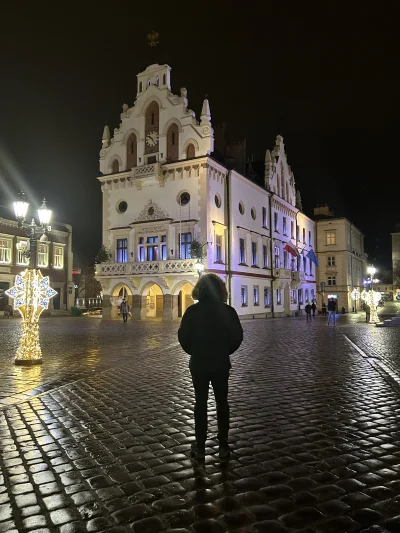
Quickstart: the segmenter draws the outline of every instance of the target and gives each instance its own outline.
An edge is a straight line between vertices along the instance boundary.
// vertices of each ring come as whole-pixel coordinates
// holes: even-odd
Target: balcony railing
[[[293,271],[292,274],[292,280],[298,282],[305,281],[305,273],[302,271]]]
[[[183,273],[193,273],[197,272],[195,266],[197,259],[181,259],[179,260],[168,260],[162,261],[140,262],[118,263],[108,263],[98,264],[96,268],[96,275],[100,277],[107,276],[128,276],[126,275],[142,276],[158,274]]]
[[[158,162],[154,163],[153,163],[133,168],[133,177],[135,178],[139,178],[159,175],[160,171],[160,165]]]
[[[274,271],[274,276],[275,278],[284,279],[291,279],[291,271],[290,269],[282,268],[275,268]]]

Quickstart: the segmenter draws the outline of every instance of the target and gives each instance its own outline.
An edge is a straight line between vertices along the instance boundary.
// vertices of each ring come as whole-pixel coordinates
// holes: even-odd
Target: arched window
[[[147,82],[147,88],[151,87],[150,86],[150,82],[151,83],[149,79]]]
[[[173,123],[169,128],[167,134],[167,159],[175,160],[179,160],[179,130],[177,124]]]
[[[112,173],[118,173],[120,169],[119,168],[119,163],[117,159],[115,159],[112,164]]]
[[[186,151],[186,155],[187,159],[190,159],[195,157],[195,148],[193,144],[191,142],[187,147]]]
[[[127,169],[130,169],[137,166],[137,141],[136,136],[133,132],[129,137],[127,141]]]
[[[157,86],[159,86],[159,77],[157,74],[155,84]]]
[[[163,85],[167,84],[166,83],[166,76],[167,75],[163,74]]]
[[[142,91],[142,82],[139,82],[139,93],[143,92]]]
[[[159,134],[159,106],[157,102],[153,101],[148,106],[145,113],[145,139],[150,133],[155,133]],[[159,150],[159,146],[158,142],[154,144],[152,143],[145,142],[145,152],[146,154],[158,152]]]

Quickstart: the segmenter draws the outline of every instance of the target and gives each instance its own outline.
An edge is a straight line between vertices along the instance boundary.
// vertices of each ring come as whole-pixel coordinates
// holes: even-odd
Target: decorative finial
[[[153,30],[152,32],[147,35],[147,39],[149,46],[154,47],[158,44],[159,34],[159,33]]]

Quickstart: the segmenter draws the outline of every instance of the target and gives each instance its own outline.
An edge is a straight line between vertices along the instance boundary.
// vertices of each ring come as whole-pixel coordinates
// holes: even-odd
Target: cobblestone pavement
[[[343,332],[354,326],[329,328],[319,318],[306,325],[305,318],[244,321],[245,343],[233,360],[230,395],[232,412],[231,443],[235,451],[229,464],[221,465],[217,459],[215,407],[210,398],[210,434],[205,465],[194,465],[187,455],[193,438],[193,398],[186,356],[175,343],[177,324],[129,324],[125,331],[121,323],[51,322],[42,325],[50,339],[43,339],[45,361],[42,371],[62,355],[78,379],[80,363],[83,371],[81,378],[0,410],[0,531],[47,533],[109,532],[114,533],[192,532],[279,533],[379,533],[400,531],[400,399],[399,390],[348,342]],[[86,373],[85,351],[98,342],[95,373]],[[84,341],[86,327],[98,340]],[[60,337],[72,327],[67,343]],[[60,366],[61,380],[69,370]]]

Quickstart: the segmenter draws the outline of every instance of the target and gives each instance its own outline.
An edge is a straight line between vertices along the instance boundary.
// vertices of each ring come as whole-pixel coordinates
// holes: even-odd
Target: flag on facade
[[[313,250],[314,249],[310,249],[306,256],[308,258],[318,267],[318,261],[316,256]]]
[[[296,247],[290,242],[288,242],[283,249],[284,250],[289,252],[292,256],[297,257],[299,256],[299,253]]]

